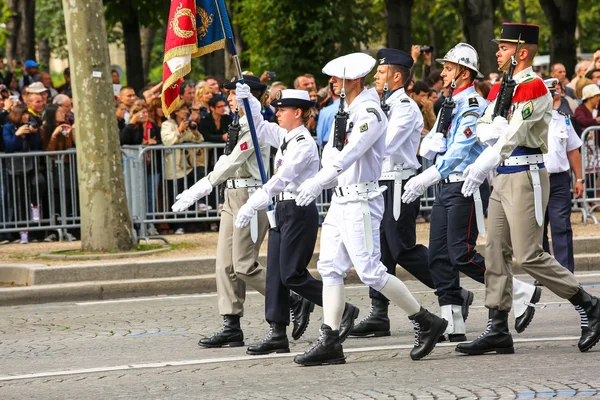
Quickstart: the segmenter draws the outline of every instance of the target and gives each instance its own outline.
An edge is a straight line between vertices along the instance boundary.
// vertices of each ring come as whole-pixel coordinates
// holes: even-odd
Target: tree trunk
[[[402,50],[410,53],[412,42],[412,23],[411,25],[412,9],[415,0],[386,0],[386,8],[388,19],[388,26],[387,43],[388,47]]]
[[[480,70],[484,75],[498,70],[495,55],[497,50],[495,45],[491,41],[494,37],[494,5],[492,0],[464,0],[463,23],[463,31],[467,42],[475,48],[479,56]]]
[[[18,11],[21,18],[21,22],[19,27],[18,38],[17,56],[20,60],[35,59],[35,0],[20,0],[18,3]]]
[[[220,82],[225,81],[225,57],[226,55],[224,50],[218,50],[211,53],[202,56],[202,59],[206,76],[213,76]]]
[[[141,30],[142,54],[143,66],[143,77],[145,82],[148,81],[148,77],[150,70],[151,55],[153,46],[154,38],[156,34],[157,30],[156,26],[151,26],[147,27],[143,27]]]
[[[50,57],[51,53],[49,41],[48,39],[43,39],[39,38],[38,41],[38,61],[45,70],[50,71]]]
[[[139,92],[145,85],[141,43],[140,26],[138,14],[137,10],[131,4],[127,9],[123,11],[121,22],[123,30],[124,45],[126,58],[126,67],[127,85],[133,87],[136,92]]]
[[[520,18],[521,23],[526,24],[527,24],[527,17],[525,4],[525,0],[519,0],[519,4]]]
[[[9,66],[12,70],[15,66],[14,64],[18,59],[17,55],[18,41],[18,33],[20,24],[22,19],[18,12],[18,6],[19,0],[7,0],[7,6],[10,11],[11,16],[7,19],[6,24],[7,37],[6,40],[6,54]]]
[[[63,0],[74,101],[74,107],[77,111],[77,129],[76,133],[81,217],[82,251],[98,251],[105,252],[130,250],[133,246],[132,224],[130,219],[124,181],[111,81],[111,72],[103,5],[101,0]]]
[[[577,16],[578,0],[539,0],[541,6],[547,19],[551,29],[550,50],[550,60],[551,64],[559,62],[565,65],[567,76],[572,76],[577,61],[576,54],[577,44],[575,38],[575,32],[577,24]]]

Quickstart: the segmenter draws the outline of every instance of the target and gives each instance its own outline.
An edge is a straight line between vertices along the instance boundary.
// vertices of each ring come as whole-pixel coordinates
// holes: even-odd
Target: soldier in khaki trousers
[[[212,172],[177,197],[178,201],[173,206],[173,211],[183,211],[201,198],[210,194],[215,186],[226,182],[225,199],[222,212],[217,249],[216,270],[217,292],[219,313],[224,317],[224,326],[211,337],[201,339],[198,344],[203,347],[236,347],[244,345],[244,339],[240,324],[240,317],[242,317],[247,285],[264,295],[266,284],[266,269],[258,261],[259,251],[268,229],[268,223],[265,210],[258,212],[255,221],[244,228],[236,228],[234,224],[239,208],[247,202],[250,194],[262,185],[261,178],[246,116],[241,116],[240,121],[240,129],[237,142],[231,153],[220,157]],[[262,84],[256,76],[244,76],[244,80],[251,87],[253,95],[260,99],[265,93],[266,85]],[[269,145],[261,142],[261,151],[264,165],[268,165]],[[231,109],[236,109],[237,103],[234,90],[227,98]],[[256,243],[251,240],[251,229],[256,229]],[[223,85],[228,89],[235,89],[235,81]]]
[[[485,276],[486,290],[485,305],[490,310],[487,330],[472,343],[458,344],[456,351],[473,355],[491,352],[514,353],[513,341],[508,329],[507,318],[511,307],[512,281],[512,256],[525,271],[557,295],[570,301],[581,316],[581,337],[578,344],[580,351],[585,352],[594,346],[600,339],[600,299],[590,295],[581,286],[573,274],[559,264],[554,258],[543,250],[542,243],[544,217],[549,195],[549,178],[543,162],[543,153],[547,153],[548,127],[552,117],[552,99],[544,83],[531,68],[533,58],[537,50],[539,26],[504,23],[500,40],[496,40],[499,49],[496,54],[500,68],[508,72],[511,61],[514,66],[513,79],[516,85],[508,112],[495,106],[501,100],[500,85],[493,87],[488,98],[491,102],[477,125],[477,138],[489,145],[473,163],[463,172],[466,178],[462,192],[464,196],[470,196],[493,169],[497,169],[498,176],[494,179],[494,190],[490,198],[486,255],[487,268]]]

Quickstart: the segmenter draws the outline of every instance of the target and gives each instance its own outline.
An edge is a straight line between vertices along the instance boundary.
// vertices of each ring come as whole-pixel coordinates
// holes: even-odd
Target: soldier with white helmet
[[[476,91],[473,84],[476,77],[483,77],[478,69],[478,56],[473,46],[460,42],[442,58],[435,60],[443,65],[442,76],[445,88],[450,90],[433,128],[423,141],[420,150],[421,156],[435,161],[434,165],[407,182],[402,199],[404,203],[409,203],[422,194],[430,186],[438,184],[437,191],[431,214],[429,267],[435,285],[442,316],[450,322],[445,333],[450,341],[466,341],[466,329],[462,312],[462,300],[459,273],[463,273],[480,283],[484,283],[485,259],[475,250],[477,235],[485,232],[484,213],[490,194],[489,186],[486,181],[474,195],[466,198],[460,194],[464,179],[462,172],[483,152],[486,146],[478,141],[475,133],[477,120],[487,107],[487,102]],[[514,280],[516,328],[521,333],[532,320],[535,309],[527,304],[539,300],[540,288]]]

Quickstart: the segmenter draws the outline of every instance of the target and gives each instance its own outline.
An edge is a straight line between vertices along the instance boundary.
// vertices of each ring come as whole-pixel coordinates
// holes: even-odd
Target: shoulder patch
[[[468,138],[472,135],[473,132],[470,127],[467,127],[464,131],[465,136]]]
[[[521,114],[522,114],[522,119],[524,120],[528,118],[532,115],[534,110],[533,103],[534,102],[530,101],[523,106]]]
[[[479,118],[480,114],[474,111],[469,111],[464,113],[463,113],[462,117],[473,116],[476,118]]]
[[[360,131],[361,133],[367,131],[368,129],[368,125],[369,124],[365,123],[364,124],[360,126]]]
[[[379,122],[382,120],[380,113],[374,108],[367,108],[366,111],[370,113],[373,113],[377,118]],[[362,129],[362,126],[361,127]]]
[[[402,98],[404,99],[400,100],[401,103],[410,103],[410,100],[406,98]]]
[[[297,142],[299,142],[306,139],[305,138],[302,134],[300,137],[299,135],[296,139]]]
[[[477,98],[473,97],[471,99],[470,97],[468,101],[469,107],[477,107],[479,106]]]

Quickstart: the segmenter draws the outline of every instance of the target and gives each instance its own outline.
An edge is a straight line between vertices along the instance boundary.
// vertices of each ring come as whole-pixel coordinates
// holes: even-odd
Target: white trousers
[[[369,201],[373,242],[373,253],[369,254],[366,247],[363,216],[360,202],[354,201],[341,204],[333,200],[331,206],[323,223],[320,242],[320,255],[317,267],[324,285],[343,285],[347,273],[353,266],[362,282],[378,291],[384,287],[389,278],[386,267],[380,262],[380,235],[379,231],[384,209],[384,203],[383,196],[379,195]]]

